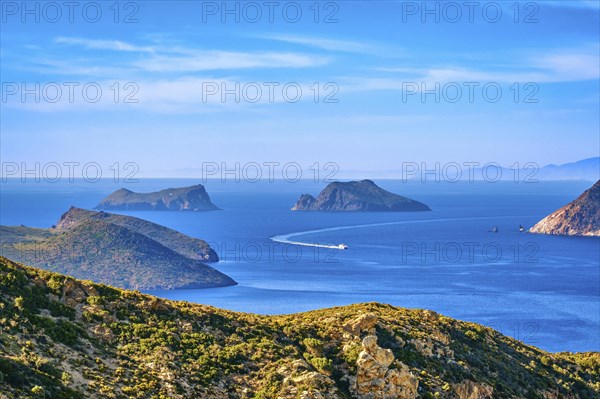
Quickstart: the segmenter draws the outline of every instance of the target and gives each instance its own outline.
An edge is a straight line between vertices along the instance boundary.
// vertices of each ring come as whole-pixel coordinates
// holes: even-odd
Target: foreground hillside
[[[10,259],[30,264],[44,269],[129,289],[152,289],[205,288],[232,285],[236,284],[234,280],[202,262],[218,260],[218,256],[206,242],[153,223],[129,216],[90,211],[73,207],[60,218],[56,226],[50,229],[40,229],[21,226],[0,226],[2,255]]]
[[[480,325],[462,322],[427,311],[402,309],[376,303],[356,305],[285,316],[269,317],[237,313],[183,302],[168,301],[131,291],[125,291],[23,266],[0,257],[0,398],[301,398],[306,399],[335,398],[597,398],[600,394],[600,354],[551,354],[523,344]]]

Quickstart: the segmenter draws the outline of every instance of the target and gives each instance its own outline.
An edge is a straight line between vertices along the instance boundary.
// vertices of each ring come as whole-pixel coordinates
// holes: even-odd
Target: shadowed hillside
[[[129,289],[153,289],[206,288],[237,284],[232,279],[202,262],[219,260],[217,255],[206,242],[144,220],[127,216],[72,208],[63,215],[55,228],[41,229],[18,226],[0,226],[2,255],[13,260],[30,264],[44,269]]]

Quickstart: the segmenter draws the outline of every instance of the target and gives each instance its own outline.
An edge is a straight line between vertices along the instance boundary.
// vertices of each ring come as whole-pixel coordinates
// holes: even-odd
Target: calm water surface
[[[271,314],[287,313],[360,302],[377,301],[404,307],[431,309],[449,316],[491,326],[505,334],[550,351],[579,351],[600,350],[600,239],[533,235],[518,232],[519,225],[529,227],[544,216],[573,199],[593,183],[589,182],[495,183],[426,184],[384,180],[376,182],[382,187],[427,203],[434,211],[417,213],[302,213],[289,210],[299,195],[306,192],[316,194],[325,184],[308,182],[243,183],[210,181],[205,184],[213,202],[225,210],[205,213],[132,212],[128,214],[164,225],[210,242],[223,261],[211,265],[238,281],[238,286],[201,290],[151,291],[157,296],[212,305],[233,310]],[[121,185],[106,181],[93,184],[83,182],[50,184],[10,182],[3,183],[0,198],[1,224],[49,227],[72,205],[89,208]],[[147,179],[126,187],[135,191],[146,191],[199,183],[193,180]],[[347,244],[346,250],[284,244],[270,239],[282,235],[290,240],[314,244]],[[488,232],[497,225],[499,233]]]

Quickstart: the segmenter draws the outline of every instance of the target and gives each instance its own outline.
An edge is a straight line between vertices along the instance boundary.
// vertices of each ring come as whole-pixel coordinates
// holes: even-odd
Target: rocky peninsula
[[[540,221],[531,228],[529,232],[544,234],[578,236],[600,236],[600,179],[589,189],[580,195],[577,199],[557,210]]]

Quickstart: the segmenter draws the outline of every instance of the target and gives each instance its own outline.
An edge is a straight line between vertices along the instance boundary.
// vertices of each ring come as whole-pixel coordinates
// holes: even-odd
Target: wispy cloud
[[[25,67],[43,73],[91,77],[102,80],[109,78],[126,82],[137,82],[140,86],[140,104],[134,108],[167,111],[184,111],[214,107],[221,109],[228,108],[231,103],[223,104],[214,96],[207,102],[202,100],[202,85],[206,82],[224,83],[228,87],[253,81],[260,81],[261,70],[279,68],[285,69],[317,67],[333,63],[336,57],[320,53],[316,54],[288,51],[236,51],[201,49],[191,46],[165,46],[158,42],[148,45],[112,40],[87,39],[79,37],[58,37],[52,41],[57,44],[97,50],[102,49],[118,53],[113,57],[85,51],[63,53],[60,58],[42,55]],[[576,48],[547,50],[543,52],[516,50],[509,55],[496,56],[494,66],[485,66],[472,62],[466,64],[447,62],[442,65],[427,65],[416,57],[404,59],[412,64],[399,66],[395,65],[369,69],[363,76],[350,75],[341,68],[335,68],[338,78],[325,75],[321,82],[335,81],[339,86],[340,94],[359,91],[404,90],[407,82],[431,84],[453,82],[494,82],[508,84],[516,82],[553,83],[598,80],[600,76],[599,46],[595,44]],[[304,44],[324,49],[345,47],[349,51],[366,51],[372,47],[361,43],[286,35],[276,36],[274,40]],[[307,82],[299,82],[305,93],[311,93]],[[46,109],[69,108],[69,104],[57,104]],[[94,104],[94,107],[113,108],[113,104]],[[332,74],[331,67],[326,72],[318,69],[318,73]],[[212,76],[198,78],[199,74]],[[33,105],[29,108],[45,108]],[[280,97],[273,102],[282,102]]]
[[[64,60],[53,59],[46,56],[42,56],[28,65],[22,65],[20,69],[23,71],[29,71],[38,74],[49,74],[63,76],[67,76],[75,78],[84,77],[103,77],[110,76],[114,78],[125,78],[135,76],[131,68],[121,66],[121,67],[106,65],[102,65],[95,63],[89,59],[80,59],[80,58]]]
[[[532,61],[533,64],[542,69],[547,69],[549,80],[566,81],[591,80],[600,78],[600,47],[596,45],[589,50],[559,51],[544,55]]]
[[[137,61],[133,65],[141,70],[160,72],[192,72],[212,70],[262,68],[301,68],[321,66],[331,62],[329,57],[318,56],[286,52],[240,52],[218,51],[194,51],[189,54],[156,55],[144,60]]]
[[[185,76],[180,78],[160,79],[142,79],[130,82],[116,82],[112,80],[100,80],[92,83],[100,90],[91,90],[92,99],[82,96],[83,91],[76,91],[72,99],[65,92],[54,101],[23,101],[20,93],[7,95],[3,105],[10,108],[39,112],[111,111],[143,111],[167,114],[191,114],[221,112],[233,110],[252,110],[261,105],[270,107],[279,104],[306,103],[315,103],[314,82],[310,81],[289,82],[295,87],[286,89],[285,85],[244,80],[236,76],[230,76],[225,78]],[[335,99],[334,88],[328,89],[322,88],[322,96],[332,94]],[[115,84],[119,84],[118,88],[119,96],[115,98]],[[54,95],[53,91],[43,98],[45,99]]]
[[[502,69],[496,70],[489,68],[475,68],[456,65],[441,67],[385,67],[375,69],[380,72],[388,72],[386,76],[346,77],[345,79],[348,84],[343,86],[345,91],[382,90],[401,90],[407,82],[443,83],[454,82],[486,82],[509,83],[519,82],[550,83],[585,81],[600,79],[600,63],[599,48],[596,44],[582,49],[569,49],[555,50],[525,58]]]
[[[259,38],[294,44],[297,44],[320,49],[331,51],[343,52],[362,53],[368,54],[379,53],[383,50],[380,45],[372,43],[366,43],[357,41],[343,40],[319,37],[282,34],[273,34],[275,35],[263,36],[255,36]]]
[[[59,44],[74,45],[82,46],[88,49],[133,52],[143,52],[152,53],[156,50],[150,46],[138,46],[118,40],[101,40],[70,37],[57,37],[54,41]]]
[[[97,49],[110,50],[118,52],[135,52],[147,55],[127,65],[133,69],[145,71],[160,72],[193,72],[226,69],[224,70],[259,68],[304,68],[324,65],[329,63],[331,58],[326,56],[291,52],[277,52],[273,51],[263,52],[256,52],[248,51],[244,52],[213,50],[206,50],[188,47],[170,47],[157,45],[151,46],[141,46],[117,40],[102,40],[67,37],[59,37],[53,40],[57,43],[83,47],[89,49]]]

